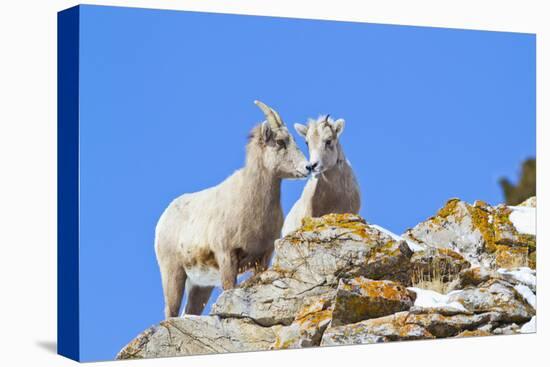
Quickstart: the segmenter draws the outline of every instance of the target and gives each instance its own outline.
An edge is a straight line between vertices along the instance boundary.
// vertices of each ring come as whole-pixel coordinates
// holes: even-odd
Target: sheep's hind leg
[[[203,286],[191,285],[190,288],[185,309],[185,314],[194,315],[200,315],[208,302],[214,287],[210,286]]]
[[[165,304],[165,318],[176,317],[179,315],[179,310],[180,310],[187,277],[184,268],[176,264],[160,264]]]

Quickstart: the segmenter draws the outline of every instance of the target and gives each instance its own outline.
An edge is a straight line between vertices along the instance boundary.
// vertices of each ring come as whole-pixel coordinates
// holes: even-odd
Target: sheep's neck
[[[280,207],[281,189],[281,178],[277,177],[274,173],[266,169],[263,165],[260,159],[249,159],[243,170],[243,174],[244,178],[243,183],[243,189],[251,195],[247,195],[253,202],[254,206],[261,210],[270,212],[272,210]]]
[[[322,173],[316,180],[315,186],[312,192],[311,209],[311,216],[316,217],[331,213],[336,213],[353,212],[355,209],[350,197],[353,193],[349,192],[353,187],[353,172],[347,162],[341,146],[338,144],[338,161],[336,165],[330,169]]]

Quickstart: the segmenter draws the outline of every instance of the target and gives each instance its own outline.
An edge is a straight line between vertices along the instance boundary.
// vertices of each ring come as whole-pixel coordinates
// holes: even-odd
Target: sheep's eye
[[[308,141],[305,141],[306,146],[310,146],[309,145]]]
[[[277,140],[276,142],[279,147],[280,148],[284,148],[282,149],[286,148],[286,142],[283,140]]]
[[[325,141],[326,147],[330,147],[332,142],[331,140],[327,140],[326,143]]]

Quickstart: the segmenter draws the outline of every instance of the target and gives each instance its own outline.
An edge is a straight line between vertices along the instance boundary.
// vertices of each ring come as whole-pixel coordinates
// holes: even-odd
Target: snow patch
[[[536,271],[530,268],[526,267],[520,267],[513,270],[506,269],[502,268],[497,270],[497,272],[503,275],[508,276],[512,278],[518,282],[528,286],[528,287],[532,289],[536,289]]]
[[[512,211],[509,216],[510,221],[511,221],[518,232],[532,235],[536,235],[536,208],[515,206],[508,207],[513,210]]]
[[[530,321],[526,323],[521,327],[520,332],[523,333],[535,333],[536,331],[536,316],[533,316]]]
[[[424,308],[442,308],[449,309],[454,311],[463,312],[467,312],[466,308],[460,303],[455,301],[453,302],[449,301],[449,296],[453,294],[460,293],[460,290],[451,292],[445,295],[439,293],[434,291],[413,287],[406,288],[416,293],[416,298],[414,306]]]
[[[381,232],[386,234],[393,238],[394,240],[399,241],[405,241],[409,247],[413,252],[417,252],[425,250],[425,248],[421,245],[413,241],[405,239],[402,237],[380,226],[373,224],[369,226],[372,227],[380,231]]]
[[[532,292],[530,288],[522,284],[517,284],[519,285],[514,286],[515,290],[522,295],[523,298],[535,309],[536,309],[536,295]]]

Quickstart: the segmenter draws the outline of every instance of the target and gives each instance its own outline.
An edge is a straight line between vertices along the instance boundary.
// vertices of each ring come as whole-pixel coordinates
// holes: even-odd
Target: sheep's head
[[[299,134],[304,137],[309,148],[310,164],[310,169],[314,176],[318,176],[325,171],[330,169],[336,165],[340,157],[339,138],[344,128],[344,119],[334,120],[327,115],[320,117],[316,120],[309,120],[307,125],[297,124],[293,125]]]
[[[295,141],[277,112],[260,101],[255,101],[255,104],[264,112],[266,119],[256,130],[256,140],[261,147],[261,152],[263,164],[265,168],[274,173],[277,177],[284,178],[303,178],[307,177],[309,173],[308,166],[308,161],[298,147]]]

